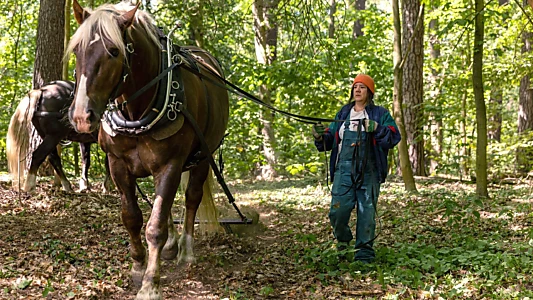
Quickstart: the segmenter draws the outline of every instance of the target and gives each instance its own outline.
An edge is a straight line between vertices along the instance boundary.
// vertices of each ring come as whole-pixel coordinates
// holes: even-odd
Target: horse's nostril
[[[89,115],[88,120],[91,123],[93,123],[97,121],[97,119],[98,119],[96,114],[95,114],[93,110],[89,110],[87,111]]]

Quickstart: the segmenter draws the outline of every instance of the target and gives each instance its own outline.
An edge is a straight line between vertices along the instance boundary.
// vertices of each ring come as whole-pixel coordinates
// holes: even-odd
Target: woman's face
[[[368,88],[362,83],[355,83],[353,86],[353,96],[356,103],[365,104],[368,98]]]

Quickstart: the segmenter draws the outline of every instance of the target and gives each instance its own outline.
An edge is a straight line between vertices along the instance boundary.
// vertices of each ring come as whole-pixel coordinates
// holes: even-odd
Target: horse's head
[[[120,95],[120,85],[123,80],[122,75],[125,67],[127,69],[125,38],[129,28],[135,20],[135,16],[138,6],[125,6],[121,4],[116,6],[107,5],[99,8],[92,12],[81,7],[78,2],[74,0],[73,7],[75,17],[80,26],[72,38],[67,49],[67,54],[74,53],[76,57],[76,87],[72,104],[69,110],[69,118],[76,131],[86,133],[93,132],[98,128],[100,120],[109,100]]]

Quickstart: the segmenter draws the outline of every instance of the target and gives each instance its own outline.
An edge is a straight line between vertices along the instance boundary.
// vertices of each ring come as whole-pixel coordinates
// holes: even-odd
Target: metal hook
[[[134,52],[133,44],[132,43],[128,43],[126,46],[126,49],[130,54]]]
[[[168,34],[169,38],[171,36],[176,29],[181,28],[182,28],[182,24],[181,21],[177,20],[179,21],[176,21],[175,25]]]

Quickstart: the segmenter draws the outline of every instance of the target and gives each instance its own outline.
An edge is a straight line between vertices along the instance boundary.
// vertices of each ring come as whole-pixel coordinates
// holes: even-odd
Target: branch
[[[525,10],[522,6],[518,1],[519,0],[514,0],[515,2],[520,8],[524,14],[527,18],[529,22],[529,23],[533,25],[533,21],[529,15],[527,14]],[[528,2],[533,9],[533,2],[532,0],[528,0]]]

